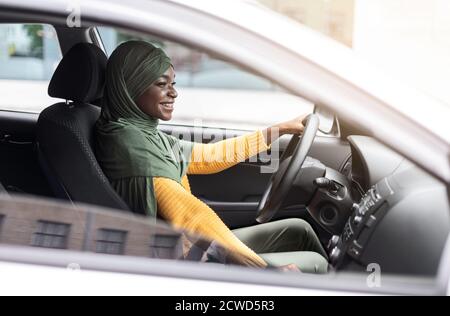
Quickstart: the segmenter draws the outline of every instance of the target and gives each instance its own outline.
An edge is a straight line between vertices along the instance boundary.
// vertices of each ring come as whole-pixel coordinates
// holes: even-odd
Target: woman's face
[[[175,85],[174,78],[175,80],[175,73],[173,68],[169,66],[169,69],[159,78],[137,99],[136,103],[140,110],[151,117],[165,121],[169,121],[172,117],[172,114],[174,110],[174,102],[178,95],[178,94],[174,87]]]

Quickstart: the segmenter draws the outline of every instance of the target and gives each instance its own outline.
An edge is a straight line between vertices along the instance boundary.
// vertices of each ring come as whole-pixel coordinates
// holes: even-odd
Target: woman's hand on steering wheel
[[[263,131],[263,134],[265,138],[266,144],[269,145],[279,137],[283,135],[288,134],[298,135],[303,133],[305,126],[304,126],[306,117],[307,118],[308,114],[305,114],[291,120],[280,123],[270,127]]]
[[[305,114],[293,119],[280,124],[280,129],[284,131],[283,135],[284,134],[294,134],[298,135],[303,133],[305,127],[304,125],[304,121],[308,114]]]

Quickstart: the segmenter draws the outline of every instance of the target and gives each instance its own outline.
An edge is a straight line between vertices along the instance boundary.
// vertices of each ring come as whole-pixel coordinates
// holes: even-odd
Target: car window
[[[109,27],[98,27],[99,33],[108,55],[110,55],[117,46],[128,40],[144,40],[164,49],[171,59],[176,73],[176,84],[179,94],[173,118],[171,124],[243,129],[248,130],[266,127],[271,124],[294,118],[305,112],[312,112],[313,106],[310,102],[286,92],[274,83],[260,76],[251,73],[219,58],[196,49],[190,48],[178,43],[153,37],[128,33]]]
[[[62,56],[56,33],[53,27],[49,25],[39,24],[0,24],[0,110],[9,110],[29,112],[40,112],[44,108],[56,102],[48,96],[47,91],[48,84]]]

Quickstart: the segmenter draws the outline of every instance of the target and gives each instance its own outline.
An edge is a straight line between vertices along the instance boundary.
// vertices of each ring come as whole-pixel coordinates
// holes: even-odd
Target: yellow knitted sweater
[[[234,254],[242,264],[257,267],[263,267],[267,265],[262,258],[240,241],[222,221],[211,208],[192,194],[190,188],[188,177],[184,176],[180,184],[168,178],[155,177],[153,181],[158,208],[158,214],[175,226],[190,232],[202,235],[218,242]],[[257,154],[270,148],[265,141],[261,130],[247,135],[229,139],[212,144],[206,144],[196,143],[193,148],[187,174],[208,174],[217,173],[233,166]]]

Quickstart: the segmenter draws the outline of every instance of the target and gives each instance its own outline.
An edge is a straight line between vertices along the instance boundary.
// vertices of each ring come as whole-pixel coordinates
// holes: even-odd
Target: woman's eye
[[[161,82],[157,84],[158,86],[163,87],[167,84],[165,82]]]
[[[173,81],[172,86],[174,86],[178,83],[174,82]]]

